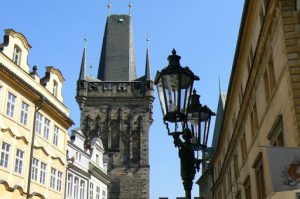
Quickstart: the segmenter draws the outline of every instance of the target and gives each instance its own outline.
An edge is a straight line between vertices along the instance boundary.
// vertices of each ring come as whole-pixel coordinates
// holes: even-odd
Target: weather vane
[[[148,50],[149,49],[149,45],[150,41],[149,34],[148,34],[146,39],[147,45]]]
[[[129,10],[129,14],[131,17],[131,11],[132,5],[131,0],[129,4],[128,3]]]
[[[108,1],[107,6],[108,10],[108,14],[106,15],[110,16],[111,5],[110,1]]]

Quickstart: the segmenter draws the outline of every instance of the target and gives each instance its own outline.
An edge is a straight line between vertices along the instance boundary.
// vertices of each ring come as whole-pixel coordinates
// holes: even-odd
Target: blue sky
[[[142,76],[144,71],[146,47],[147,47],[146,38],[149,33],[150,41],[150,54],[151,74],[153,79],[156,72],[167,65],[167,57],[174,47],[181,58],[181,64],[188,67],[201,78],[196,84],[195,87],[201,96],[201,102],[208,105],[212,110],[216,110],[219,91],[219,85],[218,80],[220,75],[223,92],[227,90],[233,59],[244,1],[226,0],[205,1],[201,0],[187,0],[183,1],[175,0],[133,0],[132,12],[137,70],[137,75]],[[63,94],[65,103],[71,110],[71,117],[76,124],[73,128],[79,125],[79,119],[80,115],[78,106],[75,100],[76,82],[78,77],[83,47],[83,37],[87,35],[87,60],[94,65],[92,73],[95,77],[98,67],[104,28],[107,15],[106,1],[54,0],[49,1],[31,0],[16,0],[12,1],[2,1],[1,6],[0,27],[2,39],[4,29],[11,28],[24,34],[32,46],[29,56],[29,66],[38,65],[40,77],[44,75],[44,67],[51,65],[61,70],[66,80],[64,84]],[[151,127],[150,132],[150,199],[156,199],[160,196],[166,196],[171,199],[180,196],[184,196],[183,188],[180,177],[179,158],[171,137],[168,137],[163,124],[157,94],[154,104],[154,122]],[[111,14],[127,14],[129,1],[111,0]],[[198,196],[198,188],[193,186],[193,196]],[[210,131],[213,132],[214,120]]]

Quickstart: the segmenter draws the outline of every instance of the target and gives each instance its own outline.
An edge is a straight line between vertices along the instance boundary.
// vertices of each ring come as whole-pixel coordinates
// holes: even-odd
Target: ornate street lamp
[[[155,79],[155,84],[157,87],[159,97],[162,111],[163,115],[163,120],[167,127],[169,135],[177,134],[181,134],[182,130],[178,131],[181,125],[182,129],[185,125],[185,122],[187,118],[187,110],[193,86],[193,82],[196,80],[199,80],[199,77],[195,75],[188,67],[184,67],[180,66],[180,56],[176,55],[175,49],[173,49],[172,54],[168,57],[169,65],[160,72],[157,72]],[[173,124],[173,129],[170,130],[169,124]]]
[[[185,195],[186,199],[191,199],[191,192],[196,169],[199,170],[201,160],[199,157],[199,152],[204,150],[205,151],[207,147],[207,141],[209,130],[211,116],[215,115],[207,106],[203,106],[200,104],[199,97],[194,90],[192,95],[193,85],[194,81],[200,79],[187,67],[182,67],[180,64],[180,56],[176,55],[175,49],[173,49],[172,54],[168,57],[169,65],[160,72],[157,72],[155,79],[155,85],[156,85],[163,115],[164,122],[168,131],[168,134],[173,136],[175,146],[179,148],[179,156],[181,160],[181,175],[185,191]],[[181,140],[180,135],[182,135],[183,141]],[[195,151],[197,155],[195,156]]]

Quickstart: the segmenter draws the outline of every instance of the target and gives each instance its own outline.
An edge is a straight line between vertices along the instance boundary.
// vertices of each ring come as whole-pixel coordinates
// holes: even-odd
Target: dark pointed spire
[[[79,77],[78,81],[79,80],[86,80],[86,42],[87,40],[85,36],[84,41],[84,48],[82,58],[81,67]]]
[[[132,26],[131,17],[128,15],[110,15],[107,19],[103,40],[100,60],[98,73],[97,78],[103,81],[132,81],[136,80],[136,71],[135,58],[134,47]]]
[[[148,36],[146,40],[147,41],[147,45],[146,58],[145,74],[145,80],[150,80],[150,66],[149,51],[149,42],[150,40]]]

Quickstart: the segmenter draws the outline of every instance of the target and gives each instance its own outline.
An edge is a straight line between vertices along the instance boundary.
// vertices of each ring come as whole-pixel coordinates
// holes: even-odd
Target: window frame
[[[6,111],[6,115],[11,118],[14,118],[14,115],[16,103],[17,96],[10,92],[8,92],[7,96]]]
[[[67,183],[67,196],[72,197],[73,183],[73,174],[69,173],[68,172]]]
[[[15,165],[14,172],[18,174],[22,175],[23,168],[24,156],[24,151],[17,148],[16,150],[15,157]],[[18,153],[19,152],[21,153]]]
[[[29,125],[28,124],[28,120],[29,108],[29,104],[25,103],[27,102],[22,101],[21,106],[20,121],[21,124],[25,126]]]
[[[89,199],[93,199],[94,189],[94,183],[92,182],[90,182],[89,189]]]
[[[51,124],[51,122],[48,118],[44,117],[43,128],[43,139],[44,137],[47,141],[49,138]]]
[[[4,168],[8,168],[9,166],[9,159],[11,144],[8,143],[3,141],[2,143],[1,150],[0,162],[0,166]]]
[[[244,191],[245,195],[245,199],[252,199],[251,186],[251,182],[250,175],[247,175],[244,181],[243,182]]]
[[[33,157],[32,161],[31,170],[31,180],[36,181],[37,183],[38,179],[39,163],[40,162],[37,158]]]
[[[256,185],[257,199],[264,199],[266,196],[266,190],[264,169],[263,160],[262,152],[260,152],[257,156],[252,166],[255,172]]]
[[[44,117],[43,114],[39,113],[41,112],[36,112],[35,128],[35,132],[39,135],[40,135],[42,134],[43,120]]]
[[[17,45],[16,44],[14,45],[13,54],[12,60],[16,65],[20,65],[21,62],[22,52],[21,48]]]
[[[62,183],[63,173],[62,172],[57,170],[57,175],[56,182],[57,180],[56,186],[56,190],[59,192],[63,191],[62,190]]]
[[[273,146],[285,146],[284,131],[283,124],[283,120],[282,115],[279,115],[276,119],[270,131],[267,136],[267,138],[270,142],[270,145]],[[279,139],[282,141],[278,142],[278,140]]]
[[[40,170],[39,174],[40,174],[39,178],[39,182],[42,184],[45,184],[46,182],[46,176],[47,168],[47,164],[41,161],[40,166]]]
[[[56,180],[56,174],[57,170],[55,168],[51,167],[50,180],[50,188],[54,190],[55,190],[56,186],[55,187],[56,182],[55,184]]]
[[[54,130],[52,144],[56,146],[58,146],[58,141],[60,128],[58,126],[54,125]]]

